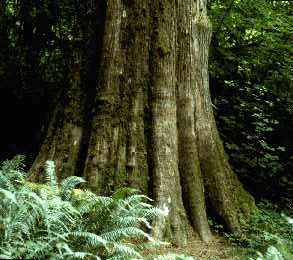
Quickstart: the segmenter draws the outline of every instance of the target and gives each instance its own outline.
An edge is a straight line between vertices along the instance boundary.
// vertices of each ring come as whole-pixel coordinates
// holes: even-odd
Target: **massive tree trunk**
[[[66,93],[66,102],[57,105],[48,130],[47,141],[43,146],[31,170],[31,180],[38,180],[42,169],[42,162],[46,160],[55,160],[58,180],[70,175],[84,176],[92,190],[100,194],[109,195],[114,189],[124,186],[134,187],[153,198],[157,207],[169,212],[168,216],[156,218],[153,223],[152,235],[159,239],[166,239],[179,246],[185,245],[191,226],[199,234],[202,240],[209,241],[212,237],[207,221],[206,200],[210,206],[208,213],[218,214],[232,231],[241,231],[241,219],[246,222],[255,209],[254,200],[244,189],[229,166],[217,130],[211,107],[207,70],[209,45],[211,33],[206,11],[206,0],[151,0],[135,0],[130,2],[122,0],[108,0],[102,52],[96,57],[102,57],[98,81],[90,80],[92,73],[88,68],[86,77],[81,77],[79,73],[81,64],[77,58],[83,56],[90,57],[90,49],[81,48],[84,52],[75,49],[73,57],[75,61]],[[85,91],[82,87],[82,78],[89,85],[96,87],[96,94],[88,87]],[[88,110],[95,111],[91,117],[83,116]],[[60,128],[56,127],[59,121],[63,122]],[[84,102],[83,96],[91,96]]]

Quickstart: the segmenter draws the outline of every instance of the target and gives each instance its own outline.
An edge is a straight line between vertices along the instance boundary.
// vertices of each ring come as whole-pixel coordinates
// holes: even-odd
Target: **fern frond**
[[[36,217],[43,217],[46,213],[48,209],[48,205],[46,201],[45,201],[36,194],[33,192],[32,192],[24,190],[23,191],[18,193],[18,197],[20,201],[19,204],[22,204],[24,208],[25,206],[26,208],[26,210],[31,216],[34,211]],[[21,205],[18,206],[20,206],[19,210],[21,210]],[[31,211],[29,210],[30,208],[31,210]]]
[[[112,250],[108,251],[108,255],[109,253],[110,257],[107,257],[107,260],[117,260],[128,259],[132,259],[134,256],[136,260],[137,259],[143,259],[143,257],[134,249],[130,247],[126,246],[122,244],[114,243],[114,246]]]
[[[87,240],[90,245],[94,247],[101,246],[107,247],[108,241],[103,238],[102,237],[92,233],[88,232],[76,231],[78,232],[70,232],[66,235],[68,236],[72,236],[76,238],[81,237]]]
[[[153,238],[149,235],[140,229],[135,227],[124,227],[126,228],[122,228],[116,229],[99,235],[107,241],[114,242],[116,242],[123,239],[123,238],[131,236],[142,236],[147,238],[148,240],[153,241]]]
[[[64,200],[69,200],[70,198],[70,194],[72,190],[73,190],[75,186],[81,183],[85,183],[86,182],[83,178],[76,176],[71,176],[62,181],[61,186],[61,198]]]
[[[267,250],[266,254],[265,256],[266,260],[284,260],[284,259],[282,255],[276,247],[272,246],[270,246]]]
[[[10,170],[15,170],[20,172],[24,174],[22,175],[26,175],[26,174],[23,170],[25,166],[24,162],[25,160],[25,156],[23,155],[17,155],[11,160],[4,160],[6,161],[2,162],[1,169],[2,171],[7,172],[12,171]]]
[[[123,187],[119,189],[113,193],[111,197],[116,201],[117,200],[123,200],[130,195],[139,192],[137,191],[139,190],[128,187]]]
[[[56,232],[50,231],[50,235],[46,236],[38,237],[37,240],[32,241],[28,241],[27,244],[30,245],[30,249],[28,254],[26,258],[29,259],[44,259],[43,255],[46,254],[50,253],[55,252],[57,243],[63,243],[61,242],[67,241],[68,232],[67,234],[60,234],[60,232]]]
[[[159,216],[163,214],[163,211],[161,209],[153,207],[154,208],[144,208],[140,207],[142,208],[138,208],[136,212],[137,212],[137,216],[142,217],[144,217],[150,220],[151,219],[154,217],[155,217]]]
[[[10,257],[12,256],[7,254],[7,255],[4,254],[0,254],[0,258],[3,259],[13,259]]]
[[[138,225],[141,220],[142,219],[135,217],[137,216],[124,216],[126,217],[121,216],[117,216],[113,218],[113,226],[120,227],[125,227],[138,226]]]
[[[0,171],[0,187],[1,187],[6,190],[11,191],[15,191],[15,190],[14,186],[10,180],[7,176],[7,171],[5,175],[4,173],[6,172]]]
[[[55,171],[55,165],[54,161],[52,161],[48,160],[47,162],[46,160],[46,166],[45,171],[46,175],[45,177],[47,181],[47,185],[49,185],[51,193],[51,194],[56,196],[58,191],[57,190],[57,183]]]
[[[283,213],[281,213],[281,216],[285,219],[287,219],[285,220],[289,223],[287,224],[293,225],[293,218],[287,216]]]
[[[47,254],[53,251],[54,253],[55,249],[54,245],[45,239],[43,240],[37,240],[33,241],[33,244],[29,244],[28,252],[26,255],[26,259],[44,259]]]
[[[118,201],[116,200],[118,206],[125,208],[130,209],[138,205],[139,205],[140,201],[141,203],[143,199],[149,199],[148,197],[143,195],[139,195],[135,194],[136,195],[132,195],[123,200],[122,199]]]
[[[14,236],[14,240],[17,236],[22,242],[25,239],[30,239],[30,234],[31,234],[30,230],[30,226],[27,225],[27,223],[21,222],[17,221],[19,222],[13,221],[15,222],[11,223],[11,230],[15,231],[13,235]],[[25,236],[27,237],[23,237],[23,233]]]
[[[15,204],[17,204],[17,200],[15,194],[12,192],[8,190],[0,188],[0,194],[1,192],[4,196],[4,199],[8,200],[14,203]]]
[[[3,252],[0,254],[0,258],[3,259],[13,259],[12,252],[8,250],[6,250],[2,248],[0,248],[0,250]]]
[[[0,187],[5,188],[11,191],[15,191],[16,182],[20,182],[24,180],[24,176],[27,174],[23,171],[24,166],[23,162],[25,158],[25,157],[21,155],[16,155],[13,160],[7,160],[2,163],[0,173]]]
[[[158,216],[162,214],[163,212],[161,209],[153,207],[152,205],[142,202],[140,202],[144,199],[151,200],[147,196],[143,195],[133,195],[116,203],[120,206],[120,212],[117,214],[130,215],[134,215],[138,217],[144,217],[148,219],[150,219],[154,217],[154,216]]]
[[[5,214],[2,215],[2,220],[6,229],[4,231],[5,241],[10,242],[18,232],[20,234],[25,234],[29,239],[31,233],[34,229],[34,225],[37,221],[37,218],[40,218],[44,216],[44,212],[41,207],[45,207],[43,201],[33,193],[29,192],[25,190],[23,190],[14,194],[13,195],[15,199],[13,206],[8,200],[6,203],[4,199],[2,202],[2,208]],[[19,238],[22,239],[22,235],[19,235]],[[8,190],[5,194],[9,194]]]
[[[80,258],[83,259],[88,259],[93,258],[99,260],[101,260],[101,258],[90,253],[80,252],[74,252],[70,253],[66,253],[62,255],[67,256],[69,256],[73,258],[74,259]]]
[[[113,209],[113,202],[112,198],[100,196],[91,196],[91,194],[87,192],[86,192],[77,196],[73,194],[72,196],[72,200],[71,201],[73,206],[77,208],[81,214],[85,214],[87,213],[94,212],[97,216],[97,220],[99,215],[103,215],[104,213],[110,216],[110,211],[112,207]]]

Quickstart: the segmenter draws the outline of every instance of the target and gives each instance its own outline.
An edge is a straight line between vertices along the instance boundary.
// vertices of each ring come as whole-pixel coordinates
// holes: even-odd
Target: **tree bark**
[[[179,167],[183,192],[183,196],[187,210],[194,228],[198,231],[202,240],[208,242],[212,237],[207,221],[203,181],[198,153],[197,136],[195,129],[195,106],[194,108],[196,86],[197,80],[194,74],[195,70],[195,55],[199,55],[194,50],[192,35],[192,22],[193,12],[192,14],[193,1],[178,1],[177,12],[177,30],[178,34],[177,49],[178,56],[176,69],[177,81],[177,113],[179,141]]]
[[[97,93],[82,88],[79,58],[87,54],[77,49],[72,56],[75,61],[68,86],[66,102],[57,105],[50,123],[47,138],[31,170],[32,178],[38,179],[42,169],[42,163],[46,160],[55,160],[58,181],[70,175],[84,176],[88,183],[89,188],[101,195],[110,195],[115,189],[125,186],[136,188],[143,194],[147,194],[156,201],[154,205],[169,213],[167,217],[158,217],[153,222],[152,235],[159,239],[165,239],[180,247],[186,243],[191,226],[200,236],[202,240],[208,242],[213,238],[207,221],[206,200],[215,214],[221,216],[231,231],[241,231],[242,220],[247,221],[255,209],[254,200],[244,189],[229,166],[217,130],[212,110],[208,85],[208,53],[211,31],[206,10],[206,0],[151,0],[135,0],[130,2],[122,0],[108,0],[102,49],[98,83],[91,81]],[[83,114],[87,112],[84,103],[92,103],[93,113],[88,124]],[[60,119],[63,123],[60,128],[57,123]],[[93,99],[83,99],[88,95]]]
[[[69,176],[76,175],[76,163],[78,160],[78,156],[82,138],[82,127],[83,123],[82,104],[83,94],[81,83],[80,64],[83,53],[80,40],[81,39],[77,38],[75,40],[76,46],[72,52],[70,63],[71,72],[68,78],[67,88],[64,91],[62,96],[51,115],[46,137],[38,155],[33,164],[29,172],[30,175],[28,180],[33,181],[44,181],[44,168],[46,160],[54,160],[57,179],[63,179]]]
[[[154,0],[151,7],[152,23],[150,55],[150,79],[148,100],[150,107],[151,119],[151,145],[150,150],[152,167],[149,172],[152,176],[153,196],[159,208],[169,210],[169,221],[166,223],[164,217],[157,218],[154,224],[153,235],[160,240],[167,236],[176,244],[181,245],[186,243],[186,225],[185,214],[180,214],[184,210],[181,194],[178,159],[178,142],[177,119],[176,92],[176,34],[177,30],[176,25],[176,10],[175,1],[166,0],[162,1],[158,0]]]
[[[237,234],[241,232],[242,223],[245,223],[256,209],[253,197],[249,193],[245,191],[238,179],[231,169],[224,151],[223,145],[220,139],[213,114],[209,88],[208,63],[208,51],[211,38],[211,26],[207,17],[206,0],[199,0],[194,3],[193,12],[192,30],[193,34],[195,72],[196,82],[197,80],[195,95],[195,126],[197,134],[197,139],[201,170],[206,181],[205,185],[207,189],[206,195],[208,201],[212,206],[212,212],[220,217],[226,224],[229,231]]]
[[[98,87],[97,104],[97,113],[93,121],[91,138],[86,162],[85,175],[90,182],[90,187],[99,193],[110,194],[115,188],[128,185],[136,188],[147,194],[148,187],[147,174],[148,170],[147,161],[146,142],[144,134],[144,109],[147,98],[145,94],[147,89],[148,75],[147,59],[149,46],[149,11],[146,1],[136,1],[133,6],[124,1],[115,1],[109,0],[108,6],[105,31],[104,48],[104,59],[100,75],[100,83]]]

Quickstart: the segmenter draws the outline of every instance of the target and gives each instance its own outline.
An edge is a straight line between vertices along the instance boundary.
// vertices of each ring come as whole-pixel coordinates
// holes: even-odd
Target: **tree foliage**
[[[215,114],[220,133],[231,162],[240,179],[246,183],[247,189],[257,197],[271,197],[273,191],[277,194],[288,198],[292,190],[292,183],[290,179],[292,160],[292,151],[289,137],[291,124],[283,120],[290,120],[291,112],[291,103],[292,57],[293,51],[290,39],[292,33],[290,9],[292,12],[292,3],[288,1],[270,2],[262,0],[258,1],[235,1],[210,1],[210,11],[214,30],[212,42],[210,69],[210,85],[213,101]]]

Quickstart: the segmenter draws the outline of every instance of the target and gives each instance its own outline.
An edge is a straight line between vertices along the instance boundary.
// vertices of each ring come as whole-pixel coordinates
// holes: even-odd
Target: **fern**
[[[12,258],[22,258],[26,256],[29,258],[37,258],[41,259],[49,255],[54,259],[53,255],[55,254],[56,242],[60,241],[66,243],[68,234],[80,218],[80,213],[67,201],[62,201],[58,195],[58,189],[54,172],[54,163],[48,161],[46,170],[48,185],[44,188],[40,190],[40,196],[30,190],[30,186],[24,180],[24,174],[16,171],[19,169],[19,161],[13,162],[5,161],[1,169],[2,188],[0,188],[0,192],[2,199],[0,203],[0,207],[2,214],[0,220],[4,227],[0,246],[1,258],[11,259]],[[73,256],[86,256],[81,252],[72,252]],[[20,188],[16,188],[20,183],[23,184]],[[58,258],[64,260],[64,256]]]
[[[256,251],[257,256],[257,260],[293,260],[292,247],[292,242],[289,236],[291,229],[288,224],[292,225],[293,219],[289,217],[282,213],[280,214],[275,213],[268,210],[263,210],[261,215],[259,215],[258,220],[262,222],[259,226],[263,228],[257,228],[255,224],[253,226],[254,232],[258,230],[258,241],[254,242],[255,246],[265,241],[271,244],[263,255],[260,251]],[[249,258],[249,260],[253,260],[253,258]]]
[[[70,198],[70,194],[74,187],[79,184],[81,183],[85,183],[86,182],[83,178],[76,176],[71,176],[62,181],[61,186],[62,190],[61,191],[61,198],[64,200],[69,200]]]
[[[278,250],[276,247],[272,246],[270,246],[267,251],[265,255],[261,254],[258,250],[256,253],[258,256],[257,258],[253,259],[254,258],[249,258],[249,260],[284,260],[283,256],[282,255]]]
[[[69,177],[61,183],[61,188],[57,185],[54,162],[48,161],[45,169],[47,184],[43,185],[26,182],[24,178],[25,174],[19,170],[20,164],[18,160],[15,162],[6,162],[0,172],[0,180],[3,180],[0,190],[1,202],[0,201],[1,222],[4,226],[0,248],[0,258],[64,259],[104,259],[143,259],[136,249],[136,245],[123,243],[123,239],[134,237],[143,237],[153,242],[153,238],[139,228],[142,224],[151,229],[149,221],[152,217],[159,215],[163,212],[142,200],[151,200],[143,195],[137,195],[135,189],[123,188],[117,191],[110,197],[98,196],[88,190],[82,191],[74,188],[77,184],[85,182],[82,178],[75,176]],[[78,251],[73,250],[78,248]]]
[[[266,259],[271,260],[284,260],[283,256],[282,255],[276,247],[272,246],[270,246],[267,251],[265,257]]]
[[[52,195],[56,196],[57,194],[57,183],[55,173],[55,166],[53,161],[47,161],[46,164],[47,164],[46,169],[46,173],[47,185],[49,185],[50,189]]]
[[[9,191],[14,192],[17,188],[17,184],[23,181],[26,174],[23,170],[24,166],[23,162],[25,159],[25,157],[21,155],[14,156],[14,160],[7,160],[3,162],[2,163],[0,173],[0,187]],[[9,174],[6,173],[9,172]]]
[[[79,195],[73,199],[72,202],[82,213],[84,219],[84,223],[86,227],[90,232],[94,232],[106,241],[113,244],[117,250],[111,254],[111,251],[104,249],[106,254],[112,259],[122,259],[127,256],[129,257],[131,252],[135,252],[135,249],[125,245],[121,244],[122,240],[129,237],[144,237],[152,241],[152,238],[145,232],[138,228],[140,223],[143,223],[150,228],[151,227],[147,220],[153,215],[159,215],[161,211],[158,209],[154,210],[149,204],[141,202],[147,196],[137,195],[132,195],[127,198],[124,197],[137,191],[133,190],[129,193],[124,187],[123,190],[119,190],[113,195],[114,199],[112,198],[97,196],[88,191],[83,193],[77,190],[73,191]],[[137,257],[137,252],[133,254]]]
[[[113,246],[112,250],[110,252],[108,251],[105,255],[107,260],[115,260],[130,259],[134,257],[136,259],[143,259],[143,258],[136,250],[132,248],[118,243],[114,243]]]
[[[136,193],[139,190],[127,187],[123,187],[119,189],[113,193],[111,197],[112,197],[114,201],[120,201],[125,199],[131,195]]]

